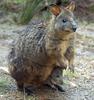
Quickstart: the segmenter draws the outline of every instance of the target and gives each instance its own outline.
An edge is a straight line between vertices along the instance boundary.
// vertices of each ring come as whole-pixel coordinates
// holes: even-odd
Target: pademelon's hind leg
[[[48,80],[43,84],[45,85],[49,88],[54,89],[52,90],[57,90],[62,92],[66,92],[65,91],[62,86],[63,82],[63,76],[62,75],[63,71],[62,73],[62,68],[58,68],[60,67],[56,68],[51,72],[53,73],[49,76]]]
[[[17,81],[16,84],[17,82],[17,88],[19,91],[23,91],[24,87],[24,84],[21,82]]]
[[[27,94],[28,95],[32,95],[34,90],[32,86],[25,86],[24,83],[18,82],[17,81],[17,85],[18,91],[20,91]]]

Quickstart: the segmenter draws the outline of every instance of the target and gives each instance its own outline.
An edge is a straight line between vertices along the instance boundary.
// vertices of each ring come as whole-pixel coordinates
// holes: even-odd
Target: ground
[[[75,45],[75,63],[74,61],[75,69],[75,74],[69,73],[67,70],[66,73],[64,75],[64,82],[63,87],[66,91],[65,93],[61,93],[57,91],[48,90],[47,88],[40,90],[34,95],[30,96],[27,96],[27,95],[17,91],[17,88],[15,82],[7,73],[8,64],[7,63],[7,57],[9,50],[9,45],[11,42],[14,37],[15,39],[16,33],[20,30],[27,26],[18,26],[11,22],[12,23],[10,23],[2,21],[0,23],[0,100],[94,100],[94,24],[80,24],[78,25],[79,27],[76,34]]]

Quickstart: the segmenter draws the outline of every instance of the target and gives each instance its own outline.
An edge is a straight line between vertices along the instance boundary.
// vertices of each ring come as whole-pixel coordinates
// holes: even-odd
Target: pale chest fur
[[[60,54],[65,54],[66,51],[69,45],[69,41],[67,40],[63,41],[62,42],[62,43],[58,45],[58,47]]]

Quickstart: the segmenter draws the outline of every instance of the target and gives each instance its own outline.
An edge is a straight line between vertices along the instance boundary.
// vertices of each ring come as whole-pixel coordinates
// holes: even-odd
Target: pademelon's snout
[[[77,24],[75,22],[75,25],[72,25],[72,28],[73,32],[76,32],[77,28]]]
[[[72,31],[75,32],[76,32],[78,24],[77,26],[77,23],[74,21],[73,20],[71,24],[72,26]]]
[[[76,32],[77,28],[78,27],[74,27],[73,29],[72,27],[73,32]]]

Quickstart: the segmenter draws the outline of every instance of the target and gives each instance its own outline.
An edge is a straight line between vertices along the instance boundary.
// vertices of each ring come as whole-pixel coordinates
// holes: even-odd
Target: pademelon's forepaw
[[[65,92],[65,91],[62,86],[56,84],[50,85],[52,84],[44,84],[44,86],[46,86],[48,88],[56,91]]]
[[[52,90],[56,90],[56,87],[54,85],[48,84],[44,84],[45,87]]]

